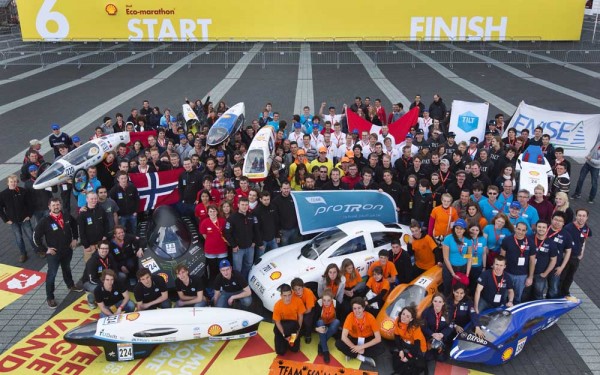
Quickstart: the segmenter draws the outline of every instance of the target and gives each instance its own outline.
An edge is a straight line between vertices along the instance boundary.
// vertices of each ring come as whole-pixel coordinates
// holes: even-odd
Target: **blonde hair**
[[[556,211],[560,211],[565,212],[568,210],[570,203],[569,205],[569,200],[568,195],[564,192],[558,192],[555,194],[555,198],[559,197],[563,199],[565,203],[565,204],[561,207],[556,206]]]
[[[18,183],[18,176],[14,174],[12,174],[7,177],[7,181],[13,180],[17,180]]]

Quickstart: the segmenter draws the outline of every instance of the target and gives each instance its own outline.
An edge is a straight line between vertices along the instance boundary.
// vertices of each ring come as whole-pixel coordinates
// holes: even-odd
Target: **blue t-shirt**
[[[511,202],[513,202],[514,198],[514,197],[512,194],[507,197],[506,198],[501,190],[497,200],[503,208],[504,206],[504,213],[508,214],[509,207]]]
[[[496,231],[493,224],[489,224],[483,228],[483,233],[487,238],[487,244],[488,250],[497,253],[500,251],[501,244],[503,239],[508,236],[511,236],[511,232],[507,228],[503,228],[499,231]]]
[[[464,257],[468,254],[468,246],[470,246],[470,241],[466,238],[463,237],[462,243],[459,245],[455,240],[453,235],[449,234],[444,238],[443,245],[448,246],[449,250],[449,257],[450,263],[454,266],[463,266],[467,264],[467,258]]]
[[[528,223],[530,228],[537,224],[539,220],[539,215],[537,211],[537,209],[530,205],[525,209],[521,209],[519,217],[523,218]],[[527,235],[530,235],[529,231]]]
[[[505,213],[506,208],[505,205],[497,200],[493,203],[488,200],[480,203],[480,207],[483,215],[490,223],[494,217],[499,213]]]
[[[471,246],[471,255],[472,267],[483,267],[483,258],[485,255],[486,240],[482,235],[476,239],[469,239],[469,246]]]
[[[477,283],[483,286],[480,297],[484,299],[489,304],[491,308],[495,308],[505,304],[507,296],[507,292],[509,289],[513,289],[513,284],[511,278],[505,273],[500,277],[493,275],[493,270],[485,270],[480,276],[477,281]],[[499,302],[494,302],[496,294],[499,294],[501,297]]]
[[[552,257],[556,257],[558,255],[558,251],[556,247],[551,245],[552,239],[545,238],[543,241],[534,236],[534,244],[536,251],[536,262],[534,272],[535,276],[545,272]]]

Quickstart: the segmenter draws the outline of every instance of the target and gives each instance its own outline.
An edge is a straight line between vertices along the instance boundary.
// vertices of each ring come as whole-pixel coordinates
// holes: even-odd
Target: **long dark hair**
[[[329,282],[329,278],[328,273],[330,269],[336,269],[337,271],[337,275],[335,280],[334,281],[335,285],[339,285],[341,282],[341,276],[342,278],[341,272],[339,268],[336,263],[330,263],[326,268],[325,273],[324,271],[323,277],[327,283]]]
[[[401,316],[402,312],[407,311],[411,314],[412,318],[412,321],[408,323],[408,325],[407,330],[411,330],[421,326],[421,321],[417,316],[417,312],[415,307],[413,306],[405,306],[400,312],[398,315],[397,320],[397,324],[400,324],[401,320]]]

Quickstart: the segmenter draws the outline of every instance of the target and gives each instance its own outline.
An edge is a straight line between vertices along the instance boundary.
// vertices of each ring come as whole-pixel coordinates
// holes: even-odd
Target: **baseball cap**
[[[76,135],[72,137],[72,141],[75,142],[80,142],[80,138]]]
[[[409,132],[406,136],[407,140],[408,138],[412,139],[413,137],[414,136],[410,133]]]
[[[31,172],[39,170],[37,169],[39,168],[35,165],[31,165],[28,167],[28,171]]]
[[[36,139],[32,139],[30,142],[30,146],[41,145],[41,142],[40,141]]]
[[[347,151],[345,155],[348,158],[354,158],[354,154],[353,151]]]
[[[465,220],[463,219],[459,219],[454,222],[454,227],[458,227],[457,226],[462,228],[465,229],[467,228],[467,224]]]
[[[185,134],[180,134],[179,137],[179,139],[186,139],[187,138]]]
[[[494,134],[494,132],[490,130],[487,130],[485,133],[485,135],[492,134]]]
[[[307,152],[303,149],[298,149],[297,154],[298,155],[305,155],[306,153]]]
[[[470,143],[478,143],[478,138],[474,136],[470,138]]]
[[[493,126],[497,125],[497,122],[494,120],[489,120],[488,123],[488,125],[495,125]]]
[[[134,123],[130,121],[127,121],[126,124],[127,125],[132,124],[130,125],[134,125]]]
[[[359,133],[358,129],[354,129],[352,132],[354,133],[352,134],[359,134]]]
[[[216,156],[219,157],[224,157],[225,155],[224,151],[217,151]]]
[[[322,146],[322,148],[321,146],[318,150],[319,153],[325,152],[325,153],[327,152],[327,148]]]
[[[345,156],[341,158],[341,161],[342,163],[347,162],[349,163],[350,161],[351,160],[347,157]]]
[[[455,138],[456,136],[457,135],[453,132],[449,132],[447,136],[447,138]]]
[[[301,128],[302,125],[299,123],[294,123],[294,128]]]
[[[416,134],[424,134],[424,131],[421,129],[417,129],[416,132]]]
[[[424,113],[429,113],[430,111],[428,109],[424,109],[423,112]]]
[[[518,201],[512,201],[509,207],[511,209],[515,208],[513,209],[521,209],[521,205]]]
[[[231,267],[231,263],[226,259],[224,259],[219,262],[219,269],[224,268]]]
[[[440,164],[445,164],[449,166],[450,164],[449,160],[444,158],[440,160]]]
[[[52,124],[51,126],[52,130],[59,130],[60,128],[61,127],[57,124]]]

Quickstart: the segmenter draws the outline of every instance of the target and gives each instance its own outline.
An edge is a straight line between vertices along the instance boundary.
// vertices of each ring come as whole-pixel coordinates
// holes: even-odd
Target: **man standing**
[[[257,217],[261,235],[263,241],[264,251],[267,251],[278,248],[276,227],[277,229],[276,214],[275,210],[271,203],[271,194],[267,191],[262,191],[260,194],[260,200],[257,206],[253,211],[253,214]],[[254,258],[257,259],[262,256],[262,252],[258,251]]]
[[[592,236],[591,228],[586,224],[589,216],[589,210],[581,208],[576,210],[575,221],[566,225],[565,230],[570,234],[573,241],[573,246],[570,259],[562,273],[561,282],[561,294],[568,297],[570,294],[570,287],[573,282],[574,274],[575,274],[584,255],[587,239],[587,238]]]
[[[49,141],[50,145],[53,149],[55,158],[60,155],[58,148],[59,145],[66,145],[69,147],[71,147],[73,143],[69,135],[65,133],[61,132],[59,124],[51,124],[52,133],[49,137]]]
[[[73,249],[77,246],[78,230],[75,219],[68,213],[63,213],[60,200],[57,198],[52,198],[49,203],[49,216],[43,218],[35,229],[34,236],[35,245],[40,249],[46,253],[46,257],[48,264],[48,271],[46,277],[46,288],[47,304],[51,309],[55,309],[57,305],[54,294],[55,287],[54,282],[60,265],[64,280],[67,286],[71,291],[78,292],[83,290],[75,286],[72,276],[70,264],[73,253]]]
[[[588,173],[590,173],[591,177],[591,188],[588,200],[588,204],[593,204],[597,192],[598,186],[598,177],[600,169],[600,142],[597,142],[590,152],[586,157],[586,163],[582,166],[576,187],[575,193],[571,196],[575,199],[580,198],[583,184]]]
[[[544,299],[544,294],[547,284],[548,277],[556,265],[557,252],[556,247],[550,247],[550,241],[547,237],[548,224],[543,221],[538,221],[536,228],[536,234],[534,238],[534,243],[536,251],[536,257],[534,273],[533,296],[534,301]]]
[[[84,248],[83,258],[85,263],[89,260],[93,253],[95,253],[99,242],[107,239],[108,229],[108,216],[104,210],[97,205],[98,201],[98,197],[96,193],[88,193],[86,197],[86,206],[81,209],[80,214],[77,220],[81,244]]]
[[[192,166],[191,158],[184,158],[183,165],[184,170],[179,177],[178,189],[179,191],[180,201],[177,206],[179,212],[182,216],[186,216],[192,218],[194,217],[194,210],[195,206],[198,202],[197,201],[198,192],[202,189],[202,176],[200,172]]]
[[[126,228],[129,233],[135,233],[137,228],[137,214],[140,199],[138,190],[133,184],[129,182],[127,174],[123,172],[119,172],[117,175],[118,184],[112,187],[109,195],[117,204],[119,208],[118,210],[119,224]]]
[[[19,262],[24,263],[28,258],[23,235],[27,238],[34,252],[36,247],[33,241],[33,231],[30,219],[31,215],[29,211],[26,193],[25,189],[18,187],[18,177],[15,175],[9,175],[7,181],[9,187],[0,193],[0,218],[12,228],[16,243],[20,251],[20,255]],[[39,256],[44,257],[43,251]]]
[[[550,273],[549,280],[548,298],[559,298],[564,296],[561,293],[560,283],[562,276],[562,272],[565,270],[570,259],[573,246],[573,240],[570,234],[564,228],[566,218],[566,214],[561,211],[557,211],[552,215],[551,226],[549,230],[547,236],[550,241],[551,247],[555,247],[557,250],[557,255],[556,268]]]
[[[112,198],[108,197],[108,192],[106,188],[102,186],[97,189],[98,199],[98,205],[107,213],[108,217],[108,230],[109,232],[113,230],[114,226],[118,224],[118,214],[119,208],[116,202]]]
[[[284,181],[281,186],[281,195],[277,197],[273,200],[273,205],[275,209],[280,237],[280,245],[283,246],[289,245],[297,242],[299,236],[298,223],[294,203],[291,194],[291,187],[289,181]]]
[[[259,250],[264,251],[259,231],[258,221],[254,215],[248,213],[249,203],[248,198],[242,196],[238,203],[238,212],[231,214],[227,220],[225,228],[225,237],[232,249],[233,253],[233,264],[236,271],[240,272],[246,280],[254,260],[254,246],[259,243]]]
[[[505,237],[502,242],[500,254],[506,258],[506,272],[508,276],[512,280],[514,292],[514,304],[521,303],[522,296],[524,288],[532,285],[535,265],[535,254],[534,239],[526,235],[528,229],[526,223],[520,222],[515,225],[515,232],[514,236]]]

